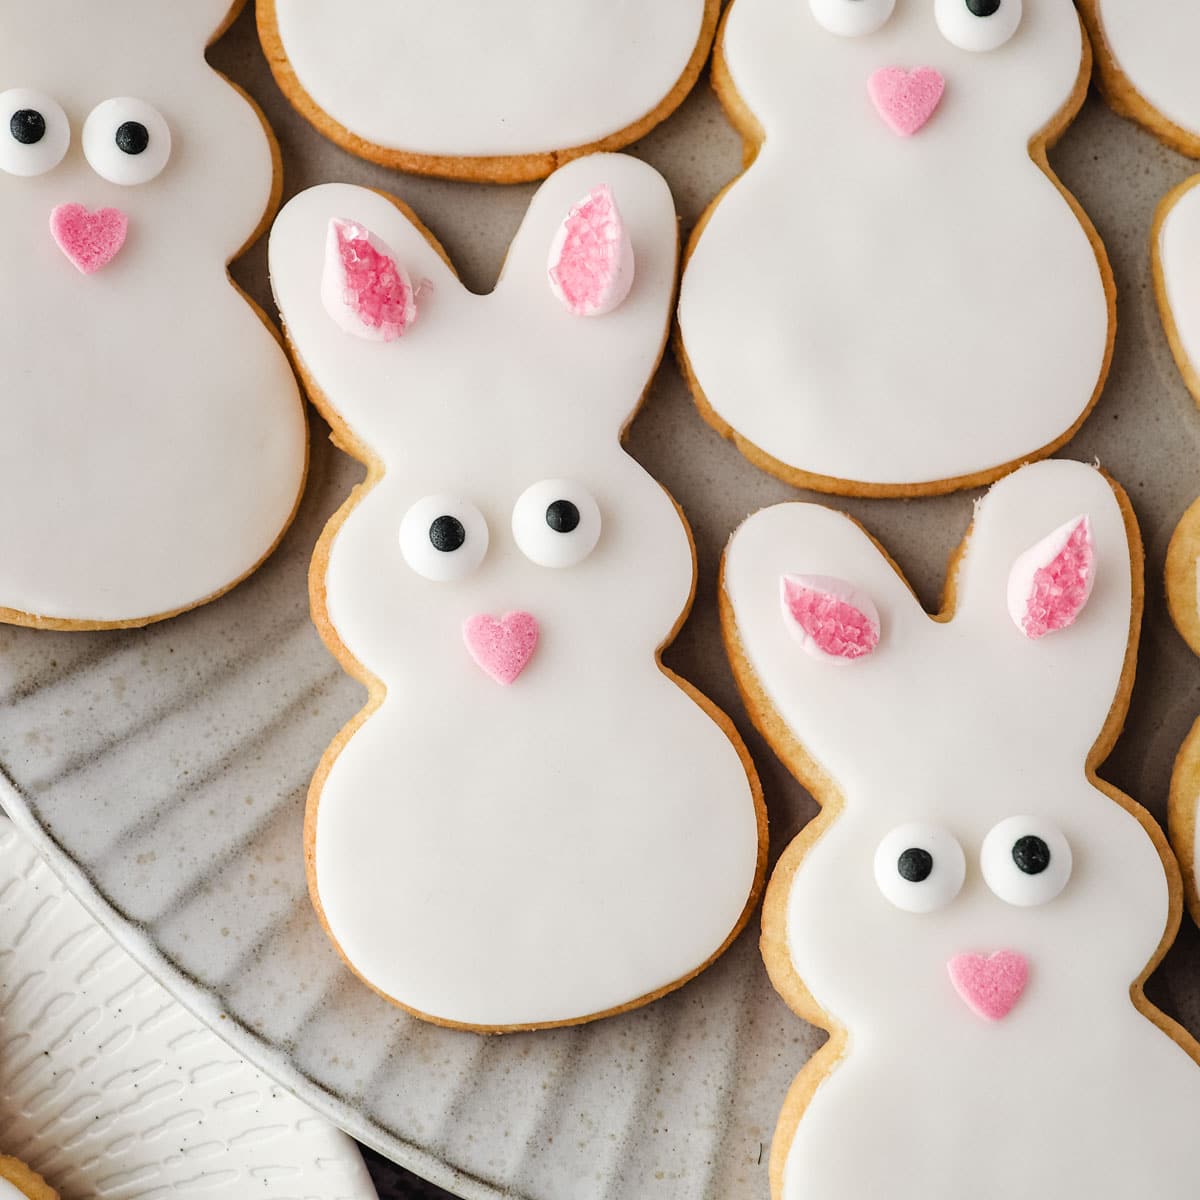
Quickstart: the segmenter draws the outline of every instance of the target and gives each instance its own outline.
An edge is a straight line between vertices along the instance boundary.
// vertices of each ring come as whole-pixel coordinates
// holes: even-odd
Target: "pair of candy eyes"
[[[941,33],[951,44],[966,51],[983,52],[997,49],[1013,37],[1022,20],[1022,0],[935,0],[935,17]],[[813,16],[823,28],[839,36],[854,37],[868,35],[878,31],[892,16],[897,0],[809,0]]]
[[[91,111],[82,128],[82,151],[95,172],[109,182],[125,187],[151,182],[165,169],[171,153],[171,131],[161,114],[145,101],[126,97],[106,100]],[[71,143],[71,127],[66,113],[52,97],[31,89],[15,88],[0,94],[0,169],[13,176],[30,177],[46,174],[56,168],[66,155]]]
[[[567,480],[546,480],[529,487],[517,501],[512,514],[512,532],[520,550],[536,565],[558,569],[574,566],[585,560],[597,546],[601,531],[601,513],[592,495],[580,485]],[[464,579],[482,564],[488,550],[490,537],[486,519],[477,507],[463,497],[438,495],[424,498],[409,508],[400,526],[400,547],[406,562],[419,575],[434,582],[454,582]]]
[[[1073,865],[1070,845],[1059,829],[1046,819],[1016,816],[1001,822],[985,837],[980,854],[981,873],[992,892],[1004,902],[1019,907],[1036,907],[1057,898],[1069,881]],[[875,874],[880,891],[896,908],[913,913],[929,913],[947,906],[959,895],[966,878],[966,858],[959,841],[947,830],[939,826],[912,824],[895,829],[881,843],[875,855]]]

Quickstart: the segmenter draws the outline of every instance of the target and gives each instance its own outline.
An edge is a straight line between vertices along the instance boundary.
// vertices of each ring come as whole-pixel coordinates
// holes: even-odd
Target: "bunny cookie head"
[[[1200,80],[1196,77],[1194,47],[1200,37],[1200,12],[1195,5],[1176,3],[1172,0],[1079,0],[1096,49],[1100,81],[1113,109],[1141,123],[1175,149],[1200,158]]]
[[[1048,176],[1043,150],[1083,102],[1088,58],[1080,20],[1069,0],[735,0],[728,16],[714,79],[721,98],[756,150],[747,171],[715,201],[692,244],[681,292],[679,323],[682,356],[703,415],[760,466],[797,485],[848,494],[924,494],[989,482],[1020,462],[1045,455],[1068,438],[1094,402],[1108,368],[1113,324],[1103,249],[1078,210]]]
[[[1055,461],[1020,470],[983,499],[952,579],[953,612],[947,620],[931,620],[870,537],[848,518],[817,506],[784,505],[753,516],[734,537],[726,557],[724,601],[731,654],[754,706],[773,715],[776,744],[831,808],[817,836],[791,851],[772,884],[766,928],[780,939],[772,971],[787,998],[858,1036],[922,1037],[932,1046],[985,1046],[993,1022],[1037,1035],[1073,1012],[1128,1005],[1129,990],[1157,949],[1172,915],[1162,858],[1129,802],[1115,803],[1087,775],[1107,748],[1126,706],[1141,592],[1130,559],[1141,560],[1132,523],[1104,476],[1083,464]]]
[[[252,570],[270,550],[291,518],[304,476],[307,444],[301,398],[281,349],[262,319],[229,282],[227,264],[256,233],[275,193],[272,143],[256,108],[205,62],[205,48],[230,15],[230,0],[47,0],[35,8],[5,0],[0,3],[0,229],[6,282],[0,326],[0,399],[8,448],[0,475],[0,503],[16,516],[0,534],[0,605],[5,619],[69,626],[136,624],[210,600]]]
[[[671,113],[691,89],[706,59],[717,24],[720,0],[657,0],[652,4],[597,5],[589,0],[525,0],[500,6],[489,0],[465,0],[433,5],[417,0],[340,0],[336,6],[313,0],[258,0],[259,26],[269,59],[284,92],[319,129],[355,153],[404,170],[506,182],[544,177],[565,157],[631,143]]]
[[[804,0],[794,5],[774,0],[736,0],[723,41],[723,56],[734,87],[765,127],[769,139],[831,145],[847,157],[893,153],[880,132],[908,141],[907,159],[915,181],[936,162],[952,154],[962,138],[988,141],[997,157],[1024,150],[1058,115],[1079,83],[1084,45],[1079,20],[1069,0]]]
[[[669,496],[621,449],[620,438],[663,352],[675,282],[678,226],[668,186],[650,166],[622,156],[592,156],[563,167],[536,194],[492,295],[468,293],[415,222],[382,196],[349,186],[317,187],[287,205],[271,236],[273,286],[301,369],[341,442],[370,464],[369,485],[332,524],[313,575],[318,620],[332,646],[369,676],[376,704],[360,730],[327,757],[309,808],[313,890],[329,930],[350,964],[380,991],[423,1016],[480,1029],[573,1022],[640,1002],[690,976],[716,955],[744,918],[761,856],[755,801],[738,749],[697,700],[664,674],[655,659],[690,601],[694,567],[687,533]],[[419,908],[431,919],[399,925],[382,915]]]

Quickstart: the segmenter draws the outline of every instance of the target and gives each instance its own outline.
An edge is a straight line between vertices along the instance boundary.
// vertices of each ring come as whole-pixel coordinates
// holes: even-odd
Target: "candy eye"
[[[895,0],[809,0],[814,19],[827,31],[840,36],[856,37],[874,33],[888,21],[895,9]]]
[[[1020,907],[1032,907],[1048,903],[1062,892],[1072,873],[1072,854],[1069,844],[1058,828],[1044,819],[1031,817],[1014,817],[1001,822],[986,836],[981,853],[981,868],[987,884],[997,897],[1009,904]]]
[[[913,913],[929,913],[946,906],[957,897],[965,881],[966,861],[962,847],[950,832],[935,825],[909,824],[892,831],[881,843],[875,855],[874,867],[877,884],[887,900],[901,910]]]
[[[149,182],[157,177],[166,166],[171,154],[171,134],[168,125],[156,109],[144,101],[127,97],[107,100],[94,109],[85,122],[82,139],[85,156],[96,173],[109,182],[122,186],[133,186]]]
[[[409,509],[401,524],[399,538],[403,558],[417,574],[433,582],[452,582],[464,579],[481,564],[488,550],[489,532],[484,516],[472,503],[460,497],[440,495],[421,499]]]
[[[512,518],[513,536],[525,556],[537,565],[550,568],[564,568],[576,565],[588,557],[595,548],[600,537],[602,524],[600,511],[592,495],[581,484],[559,479],[539,482],[526,490],[515,505]]]
[[[14,88],[0,94],[0,169],[13,176],[32,177],[49,172],[61,163],[70,145],[70,126],[65,113],[59,104],[47,95],[31,89]]]
[[[966,51],[981,52],[995,50],[1010,40],[1019,27],[1022,17],[1022,0],[936,0],[935,12],[938,25],[944,37],[955,46]]]

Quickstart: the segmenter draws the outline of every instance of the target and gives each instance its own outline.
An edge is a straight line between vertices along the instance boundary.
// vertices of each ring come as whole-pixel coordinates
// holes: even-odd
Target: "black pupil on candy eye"
[[[581,518],[577,506],[569,500],[560,499],[549,505],[546,511],[546,522],[550,529],[560,534],[569,534],[578,528]]]
[[[23,109],[14,113],[10,120],[10,132],[15,141],[24,145],[34,145],[42,140],[46,132],[46,122],[44,117],[40,112],[30,109]]]
[[[1051,855],[1049,847],[1043,839],[1034,835],[1028,835],[1019,839],[1013,846],[1012,855],[1015,864],[1022,873],[1033,876],[1043,873],[1050,865]]]
[[[466,542],[466,531],[462,523],[455,516],[443,515],[434,520],[430,527],[429,534],[430,542],[437,551],[444,553],[452,553],[460,549]]]
[[[965,0],[967,9],[975,16],[983,18],[993,16],[1001,6],[1002,0]]]
[[[118,128],[115,135],[115,141],[118,148],[127,155],[134,156],[140,155],[147,149],[150,139],[149,132],[145,126],[139,122],[133,121],[127,121]]]
[[[926,881],[932,873],[934,864],[932,855],[926,850],[919,848],[908,848],[900,855],[897,864],[897,871],[903,879],[912,883],[920,883]]]

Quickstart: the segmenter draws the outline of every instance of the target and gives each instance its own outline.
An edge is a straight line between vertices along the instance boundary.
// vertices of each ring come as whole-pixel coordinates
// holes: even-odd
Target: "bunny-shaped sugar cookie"
[[[0,0],[0,204],[5,282],[0,330],[0,405],[5,431],[0,459],[0,620],[65,628],[142,624],[210,600],[253,570],[272,549],[295,512],[307,462],[306,426],[300,392],[273,330],[228,278],[227,265],[256,234],[275,198],[275,148],[256,107],[205,63],[205,47],[230,15],[231,0],[48,0],[36,6]]]
[[[671,114],[690,92],[707,60],[718,21],[720,0],[662,0],[600,4],[587,0],[377,0],[257,0],[262,43],[282,91],[316,128],[350,151],[387,166],[413,172],[504,183],[543,178],[564,161],[597,150],[613,150],[635,141]]]
[[[1169,146],[1193,157],[1200,157],[1200,74],[1197,70],[1196,46],[1200,43],[1200,5],[1179,0],[1078,0],[1096,50],[1099,82],[1113,109],[1145,126]]]
[[[296,197],[278,218],[269,246],[273,285],[301,371],[343,445],[369,465],[368,479],[329,526],[312,571],[315,617],[334,653],[371,691],[369,707],[328,752],[311,790],[307,834],[311,889],[328,931],[355,972],[396,1003],[438,1022],[488,1031],[572,1023],[626,1008],[665,992],[715,959],[744,921],[762,880],[764,819],[752,768],[728,720],[656,661],[690,603],[695,569],[688,534],[670,497],[620,446],[620,437],[660,360],[675,286],[678,229],[670,191],[654,169],[627,157],[584,157],[557,172],[537,193],[492,295],[468,293],[415,219],[380,194],[349,186],[322,186]]]
[[[759,466],[793,483],[832,492],[873,495],[941,492],[994,480],[1017,462],[1043,456],[1070,438],[1089,411],[1107,374],[1114,325],[1112,276],[1095,230],[1050,173],[1045,148],[1067,126],[1085,96],[1090,58],[1078,15],[1067,0],[737,0],[724,23],[714,70],[717,91],[747,140],[750,165],[715,201],[693,235],[678,309],[680,353],[702,413]]]
[[[1064,460],[1028,466],[1002,481],[979,504],[969,537],[953,562],[944,613],[931,619],[878,545],[850,518],[822,507],[789,503],[757,513],[734,535],[724,561],[722,607],[728,648],[751,712],[782,758],[824,804],[824,814],[785,853],[767,890],[762,947],[774,984],[795,1011],[831,1030],[831,1042],[799,1077],[785,1104],[771,1157],[776,1200],[886,1196],[895,1200],[1126,1200],[1133,1195],[1185,1200],[1197,1190],[1190,1134],[1200,1116],[1200,1052],[1188,1035],[1147,1003],[1141,984],[1174,936],[1182,903],[1178,873],[1161,832],[1145,811],[1094,774],[1121,728],[1131,688],[1142,599],[1140,539],[1127,501],[1096,468]]]

